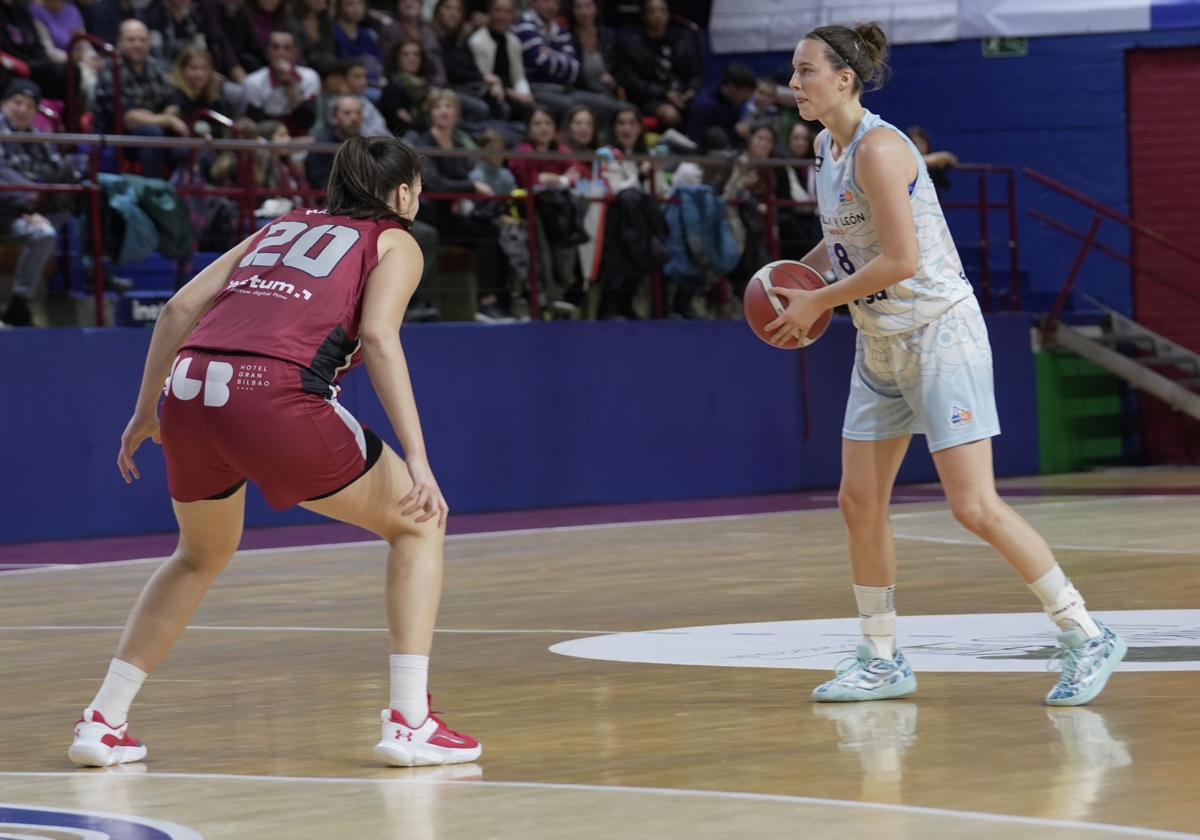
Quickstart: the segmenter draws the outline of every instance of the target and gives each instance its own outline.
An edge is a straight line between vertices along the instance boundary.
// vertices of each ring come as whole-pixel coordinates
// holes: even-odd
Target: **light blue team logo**
[[[203,836],[194,830],[173,823],[146,818],[95,812],[0,803],[0,840],[114,840],[203,840]]]

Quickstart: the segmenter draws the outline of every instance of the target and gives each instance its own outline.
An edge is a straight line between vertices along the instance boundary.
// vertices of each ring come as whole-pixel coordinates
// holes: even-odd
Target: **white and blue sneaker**
[[[1104,625],[1098,622],[1101,635],[1095,638],[1088,638],[1081,629],[1073,629],[1058,636],[1059,649],[1051,659],[1062,659],[1062,668],[1059,680],[1047,696],[1046,703],[1053,706],[1076,706],[1088,703],[1100,694],[1114,670],[1127,653],[1127,645],[1125,641]]]
[[[880,658],[871,643],[863,642],[857,646],[854,660],[844,667],[839,667],[835,677],[816,688],[811,695],[816,702],[849,702],[891,699],[911,695],[917,690],[917,680],[902,652],[897,650],[894,660]]]

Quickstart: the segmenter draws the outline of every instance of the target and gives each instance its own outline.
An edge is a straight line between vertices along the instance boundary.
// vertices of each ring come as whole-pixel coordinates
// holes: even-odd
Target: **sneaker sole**
[[[68,757],[75,765],[83,767],[104,767],[137,762],[144,760],[148,753],[146,746],[109,748],[103,745],[84,743],[72,744],[68,751]]]
[[[868,692],[860,692],[853,695],[845,694],[839,696],[831,695],[818,695],[815,691],[811,698],[816,702],[822,703],[861,702],[895,699],[912,695],[918,690],[915,674],[911,681],[905,681]]]
[[[1046,705],[1061,707],[1065,707],[1085,705],[1095,699],[1105,688],[1109,679],[1118,665],[1124,658],[1127,652],[1127,644],[1124,639],[1118,636],[1115,643],[1113,655],[1107,659],[1105,668],[1097,680],[1093,682],[1089,690],[1074,697],[1056,700],[1046,699]]]
[[[374,754],[379,761],[387,765],[405,767],[449,765],[470,762],[479,758],[482,753],[482,745],[468,750],[451,750],[442,748],[403,747],[386,742],[375,745]]]

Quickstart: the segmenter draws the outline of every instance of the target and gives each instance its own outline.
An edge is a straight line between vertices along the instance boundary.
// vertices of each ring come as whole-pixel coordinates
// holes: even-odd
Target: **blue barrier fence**
[[[848,320],[837,319],[821,342],[807,351],[810,434],[804,438],[800,355],[768,348],[735,322],[575,322],[488,327],[466,324],[406,326],[404,338],[432,463],[453,511],[465,512],[783,492],[804,488],[836,487],[840,469],[840,429],[853,358],[854,330]],[[150,332],[138,329],[0,331],[0,394],[0,449],[5,480],[0,483],[0,543],[170,531],[174,528],[160,448],[148,443],[138,455],[143,480],[126,488],[115,469],[118,438],[133,405]],[[1036,386],[1027,317],[993,316],[988,318],[995,357],[997,393],[1004,433],[996,442],[997,472],[1003,476],[1038,472]],[[349,376],[340,402],[394,445],[394,437],[362,367]],[[252,489],[247,512],[247,526],[293,524],[317,519],[303,510],[274,513]],[[902,468],[900,481],[924,481],[936,478],[922,438],[917,440]]]

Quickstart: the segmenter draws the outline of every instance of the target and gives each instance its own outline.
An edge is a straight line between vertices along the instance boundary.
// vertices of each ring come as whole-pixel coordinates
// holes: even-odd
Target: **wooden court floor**
[[[433,667],[434,704],[451,724],[482,739],[485,755],[471,766],[406,770],[379,767],[371,757],[386,692],[387,639],[381,600],[383,549],[372,543],[243,552],[235,559],[162,669],[147,683],[131,718],[151,755],[145,766],[76,772],[65,758],[73,722],[98,685],[128,610],[154,564],[148,561],[0,575],[0,700],[7,735],[0,770],[0,838],[465,838],[1003,838],[1200,837],[1200,469],[1108,472],[1006,482],[1026,494],[1009,498],[1047,537],[1094,610],[1131,639],[1129,660],[1094,706],[1051,710],[1041,700],[1056,677],[1045,671],[1054,633],[1026,588],[991,551],[960,529],[937,502],[897,504],[893,520],[900,560],[900,635],[921,680],[918,694],[905,700],[853,705],[813,705],[807,695],[855,640],[840,520],[835,509],[450,537]],[[37,828],[29,814],[47,809],[94,814],[88,828]]]

